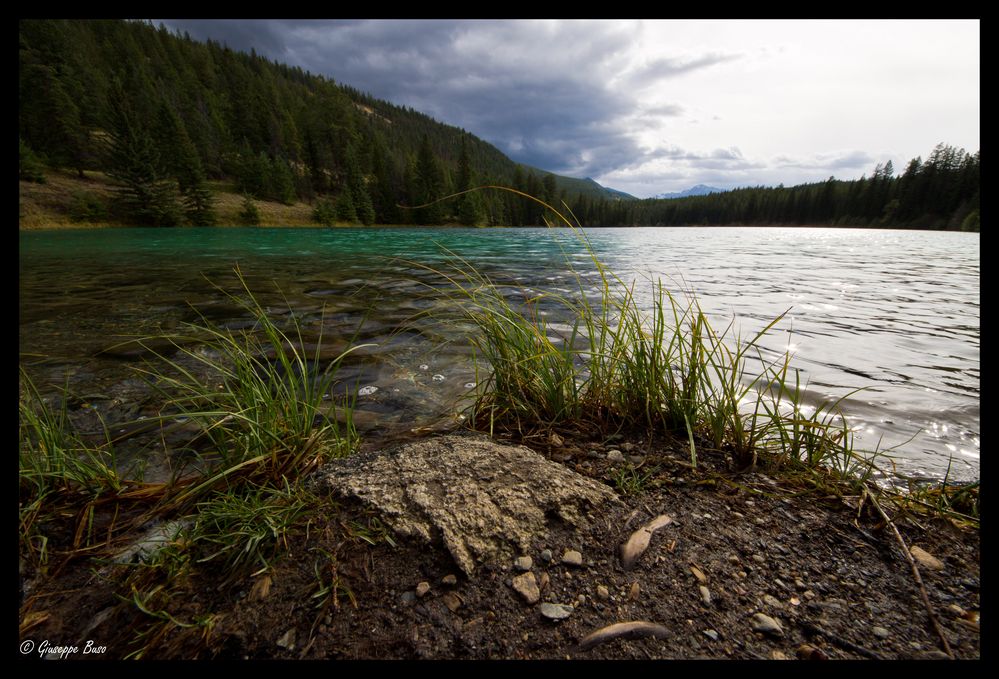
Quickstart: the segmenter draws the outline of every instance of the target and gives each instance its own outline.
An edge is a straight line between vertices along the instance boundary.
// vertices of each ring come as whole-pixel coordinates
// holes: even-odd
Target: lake
[[[47,393],[66,385],[74,396],[72,406],[98,415],[112,426],[153,412],[149,389],[134,371],[148,355],[128,339],[178,331],[201,317],[220,327],[246,328],[248,318],[221,290],[237,292],[236,263],[253,292],[276,318],[295,318],[322,331],[323,341],[337,348],[347,339],[375,344],[343,368],[343,389],[363,387],[357,400],[359,428],[367,438],[394,437],[453,425],[480,375],[462,328],[433,321],[446,311],[434,289],[442,280],[423,267],[443,267],[458,256],[495,280],[533,291],[572,292],[599,281],[582,242],[570,232],[545,229],[370,228],[340,229],[215,228],[211,229],[119,229],[19,232],[19,362]],[[979,479],[980,431],[980,234],[864,229],[710,227],[644,228],[586,230],[586,237],[602,261],[644,295],[648,277],[661,277],[675,294],[693,294],[718,331],[730,324],[745,338],[784,312],[788,312],[760,343],[767,357],[790,350],[812,404],[840,398],[860,449],[904,445],[893,453],[898,471],[915,476],[966,480]]]

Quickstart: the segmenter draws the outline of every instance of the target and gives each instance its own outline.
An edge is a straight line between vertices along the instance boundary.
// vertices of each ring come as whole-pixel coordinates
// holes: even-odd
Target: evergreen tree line
[[[924,162],[920,156],[911,160],[902,175],[895,175],[892,163],[878,164],[871,176],[851,181],[840,181],[830,177],[827,181],[790,187],[757,187],[686,198],[614,202],[578,199],[572,210],[584,224],[612,226],[648,225],[669,226],[694,225],[814,225],[891,228],[980,230],[980,151],[972,153],[939,143]]]

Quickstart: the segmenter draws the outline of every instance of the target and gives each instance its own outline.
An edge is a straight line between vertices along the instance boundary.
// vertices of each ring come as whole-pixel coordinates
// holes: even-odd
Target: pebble
[[[718,641],[719,637],[718,632],[712,629],[703,630],[703,634],[713,641]]]
[[[706,584],[707,578],[703,572],[696,566],[690,565],[690,572],[694,575],[698,582],[702,584]]]
[[[576,566],[581,566],[583,562],[581,552],[574,550],[566,550],[562,557],[562,563],[567,565]]]
[[[430,590],[430,586],[428,582],[422,581],[417,585],[415,590],[416,596],[421,597],[425,596]]]
[[[910,553],[920,566],[933,570],[944,570],[944,564],[938,559],[924,550],[916,546],[910,547]]]
[[[771,653],[771,660],[788,660],[787,656],[780,650],[774,649]]]
[[[451,574],[445,576],[441,579],[442,584],[449,586],[455,586],[457,583],[457,579],[455,575]]]
[[[548,587],[550,580],[548,573],[542,572],[540,576],[539,583],[539,589],[543,591]]]
[[[542,616],[548,619],[556,621],[566,619],[576,610],[570,605],[550,603],[546,602],[539,605],[538,609]]]
[[[577,597],[577,606],[580,606],[585,605],[586,601],[586,596],[583,594],[579,594]]]
[[[276,641],[277,645],[288,650],[292,650],[295,648],[296,632],[295,628],[290,628]]]
[[[432,378],[433,381],[439,383],[444,381],[445,380],[445,376],[441,374],[434,374]]]
[[[357,392],[359,396],[367,396],[373,394],[378,391],[378,386],[369,385],[359,388]]]
[[[457,611],[457,610],[461,605],[461,601],[459,597],[452,592],[447,592],[441,597],[446,606],[453,612]]]
[[[604,585],[598,585],[596,588],[597,596],[601,599],[605,600],[609,599],[610,594],[609,593],[609,589]]]
[[[764,594],[763,599],[764,603],[770,607],[779,609],[782,608],[782,603],[776,598],[769,594]]]
[[[553,552],[549,549],[543,549],[539,556],[541,561],[545,563],[551,563],[553,559]]]
[[[783,630],[778,621],[762,613],[756,613],[753,617],[752,630],[778,636],[783,636]]]
[[[416,598],[416,593],[412,591],[405,591],[401,596],[401,601],[406,604],[412,603]]]
[[[528,572],[513,578],[512,583],[513,589],[519,593],[526,602],[530,605],[537,603],[540,599],[540,590],[533,572]]]
[[[639,599],[640,593],[640,586],[638,582],[633,582],[629,590],[628,597],[629,600],[636,601]]]
[[[890,636],[890,632],[886,628],[879,626],[875,626],[871,629],[873,634],[880,639],[885,639]]]
[[[754,561],[760,564],[765,564],[765,558],[761,555],[757,553],[754,553],[751,557],[753,561]]]
[[[797,648],[796,653],[797,657],[801,660],[827,660],[828,656],[820,649],[809,644],[803,644]]]
[[[529,556],[522,556],[515,559],[514,565],[516,569],[522,572],[530,571],[533,566],[533,559]]]
[[[620,450],[615,450],[608,451],[607,456],[607,460],[613,462],[624,462],[624,456]]]
[[[699,590],[702,600],[705,605],[710,606],[711,604],[711,595],[709,590],[705,585],[700,585]]]

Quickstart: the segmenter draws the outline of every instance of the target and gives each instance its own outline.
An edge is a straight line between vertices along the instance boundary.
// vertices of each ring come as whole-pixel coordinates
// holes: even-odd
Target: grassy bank
[[[19,181],[19,228],[26,230],[53,228],[88,228],[129,226],[112,220],[106,215],[114,194],[114,183],[101,172],[87,171],[82,179],[77,174],[63,171],[50,171],[45,174],[46,183]],[[313,206],[302,201],[289,205],[271,201],[253,200],[260,214],[260,226],[275,227],[283,226],[300,227],[319,227],[313,218]],[[231,182],[209,182],[219,225],[240,225],[244,197],[233,189]]]

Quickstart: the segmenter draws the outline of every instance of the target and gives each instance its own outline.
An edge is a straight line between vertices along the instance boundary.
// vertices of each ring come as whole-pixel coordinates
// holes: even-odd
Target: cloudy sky
[[[326,76],[400,105],[410,106],[489,141],[518,161],[561,174],[589,178],[639,197],[686,189],[700,183],[722,188],[858,178],[889,158],[900,172],[913,156],[926,157],[939,141],[975,152],[980,146],[980,22],[951,20],[804,21],[770,20],[567,21],[455,20],[162,20],[167,26],[189,32],[193,38],[215,40]]]

